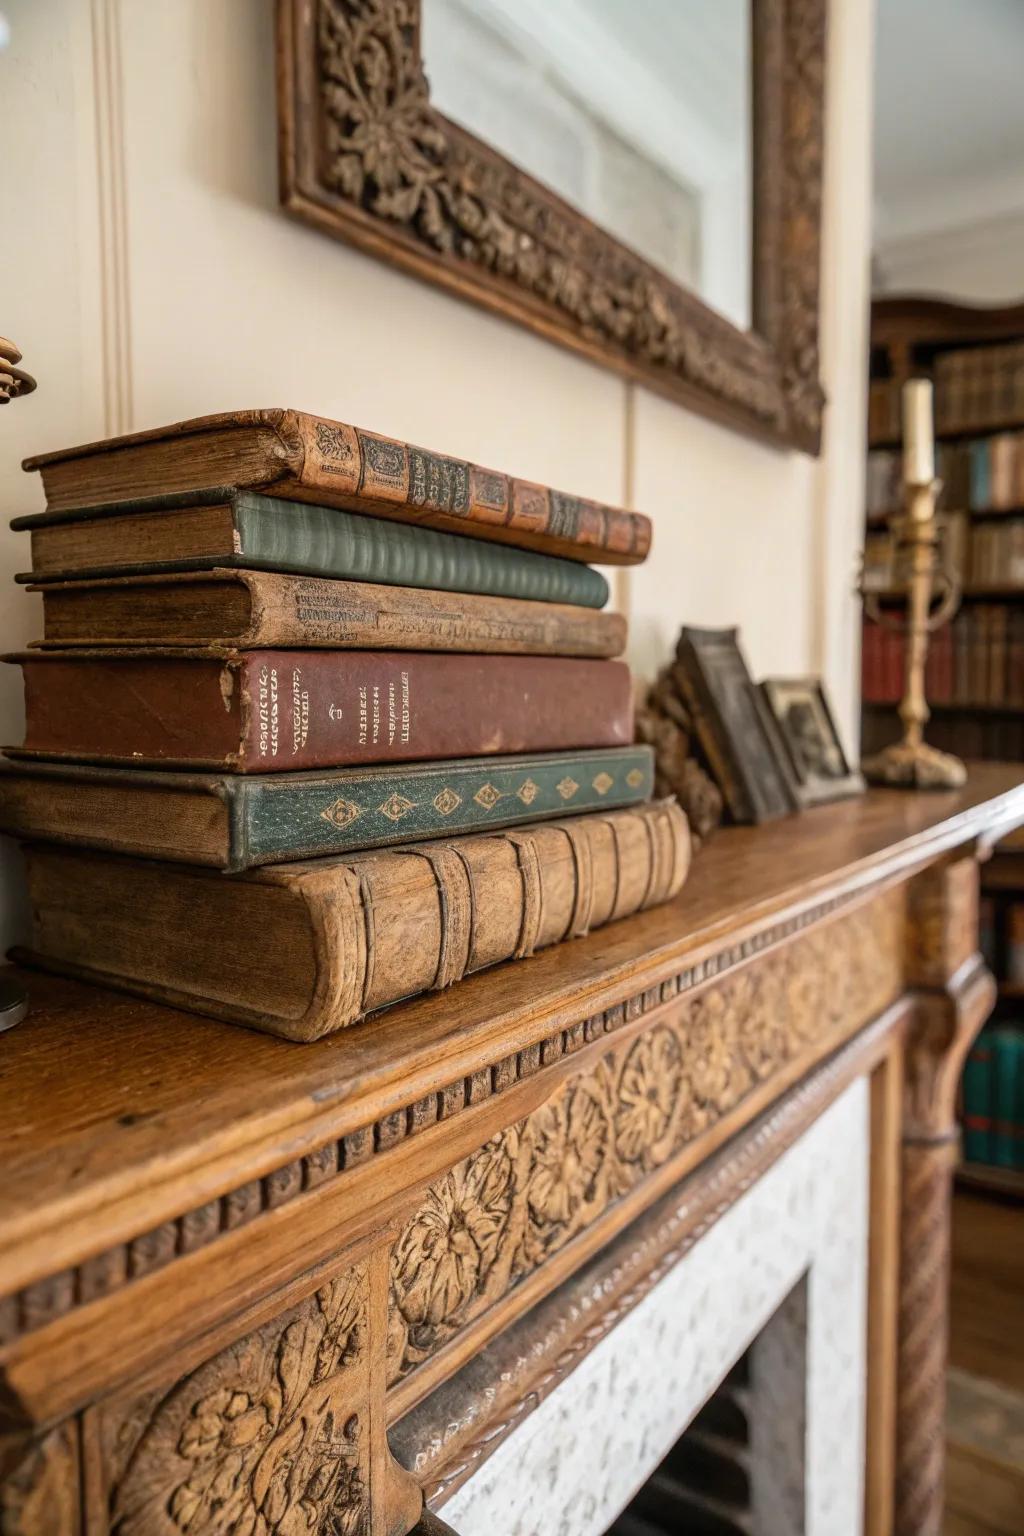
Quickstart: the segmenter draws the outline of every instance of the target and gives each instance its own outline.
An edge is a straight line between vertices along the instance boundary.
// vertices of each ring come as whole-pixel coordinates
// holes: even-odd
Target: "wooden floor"
[[[950,1333],[950,1405],[947,1474],[947,1517],[944,1536],[1021,1536],[1024,1531],[1024,1232],[1024,1205],[957,1191],[954,1203]]]

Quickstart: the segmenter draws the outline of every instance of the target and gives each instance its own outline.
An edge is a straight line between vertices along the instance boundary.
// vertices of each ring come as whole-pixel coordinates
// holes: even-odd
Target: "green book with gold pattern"
[[[479,832],[571,814],[625,807],[649,799],[653,791],[653,754],[647,746],[631,746],[310,772],[254,775],[184,773],[41,763],[19,763],[0,770],[0,830],[28,840],[92,848],[237,872],[260,865]]]

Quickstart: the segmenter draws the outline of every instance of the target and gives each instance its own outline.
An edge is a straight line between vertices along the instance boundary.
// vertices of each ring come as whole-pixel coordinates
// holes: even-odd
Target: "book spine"
[[[297,483],[307,492],[327,492],[343,505],[364,503],[379,513],[487,537],[522,538],[574,559],[598,558],[615,563],[643,561],[650,547],[650,521],[645,517],[557,491],[373,433],[311,416],[298,419],[306,450]]]
[[[493,658],[477,655],[420,655],[415,653],[282,651],[244,652],[241,771],[271,771],[393,761],[428,760],[484,754],[626,745],[633,736],[629,669],[619,662],[535,657]]]
[[[962,1083],[962,1095],[963,1151],[966,1162],[988,1164],[992,1161],[992,1107],[993,1052],[989,1035],[983,1035],[972,1048],[964,1068]]]
[[[1019,1128],[1016,1119],[1020,1080],[1024,1063],[1024,1036],[1011,1026],[993,1031],[994,1057],[993,1084],[993,1134],[992,1139],[993,1161],[998,1167],[1017,1167],[1018,1150],[1017,1145]]]
[[[404,766],[395,769],[325,777],[243,778],[227,781],[231,815],[230,871],[293,859],[336,854],[442,836],[457,836],[573,813],[619,808],[648,800],[653,792],[653,755],[649,747],[638,746],[610,750],[522,757],[514,761],[485,759]]]
[[[203,486],[271,486],[290,483],[303,470],[303,448],[293,413],[243,412],[206,430],[191,432],[187,422],[161,436],[144,434],[137,440],[51,461],[25,460],[25,469],[40,468],[49,511],[61,511],[122,499],[126,485],[150,486],[163,495],[191,492]]]
[[[324,994],[347,999],[347,1008],[315,1011],[302,1022],[313,1037],[353,1023],[366,1013],[416,992],[444,989],[469,974],[505,960],[524,958],[543,948],[668,900],[682,887],[690,862],[690,837],[685,815],[672,800],[627,811],[544,824],[497,837],[424,844],[406,851],[363,856],[352,861],[364,907],[375,912],[360,974],[353,974],[352,955],[339,947],[323,957],[331,972]],[[426,863],[430,879],[417,890],[413,882]],[[330,881],[326,874],[320,877],[328,905]],[[323,897],[310,891],[311,905],[318,908]]]
[[[606,658],[620,655],[626,644],[626,621],[621,615],[566,605],[481,596],[275,574],[243,572],[238,577],[251,591],[252,621],[247,634],[234,640],[238,645],[265,647],[330,647],[508,654],[535,654]]]
[[[577,562],[422,527],[395,525],[338,509],[256,495],[238,496],[234,512],[239,564],[323,577],[577,605],[592,608],[602,608],[609,595],[608,583],[601,573]]]
[[[499,657],[366,651],[269,650],[170,654],[158,651],[52,652],[21,658],[26,690],[26,739],[23,751],[68,759],[145,766],[191,766],[257,772],[629,745],[632,740],[632,702],[629,669],[620,662],[542,657]]]
[[[363,1015],[404,998],[446,988],[467,975],[503,961],[518,959],[669,899],[682,887],[690,863],[690,839],[687,819],[673,800],[634,808],[359,856],[280,866],[227,880],[207,871],[37,847],[27,850],[27,868],[33,900],[33,946],[25,957],[44,968],[92,980],[297,1041],[311,1041],[357,1022]],[[211,957],[198,969],[195,948],[174,919],[187,912],[190,928],[216,935],[255,909],[258,895],[287,916],[292,945],[304,951],[301,965],[282,964],[279,935],[246,936],[244,972],[218,967],[216,986],[210,986]]]
[[[989,510],[990,502],[989,448],[988,439],[978,439],[969,444],[970,484],[969,500],[971,509],[977,511]]]

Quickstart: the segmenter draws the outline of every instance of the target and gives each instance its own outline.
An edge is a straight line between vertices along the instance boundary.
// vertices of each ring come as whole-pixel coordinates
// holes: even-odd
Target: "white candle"
[[[932,402],[933,388],[930,380],[912,378],[904,384],[902,394],[904,456],[903,461],[904,483],[911,485],[929,485],[934,478],[934,451]]]

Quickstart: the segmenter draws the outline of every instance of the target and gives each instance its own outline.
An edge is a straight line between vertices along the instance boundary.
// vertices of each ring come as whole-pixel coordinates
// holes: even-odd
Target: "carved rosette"
[[[194,1371],[165,1396],[153,1394],[121,1419],[111,1498],[111,1531],[120,1536],[183,1536],[355,1536],[364,1529],[369,1451],[360,1415],[366,1398],[366,1273],[358,1266],[326,1285],[300,1305],[233,1344]]]
[[[419,1365],[672,1157],[810,1045],[837,1038],[882,1012],[902,988],[904,892],[897,890],[797,939],[753,969],[741,970],[690,998],[562,1083],[542,1106],[463,1161],[431,1188],[397,1242],[392,1258],[388,1380],[394,1382]]]
[[[767,0],[771,15],[759,25],[759,58],[783,107],[772,119],[773,145],[763,172],[757,182],[778,217],[756,220],[758,264],[770,273],[759,285],[757,334],[743,333],[493,150],[433,109],[420,57],[420,0],[316,0],[311,7],[287,4],[284,20],[300,83],[281,92],[285,203],[297,213],[341,236],[421,270],[428,261],[441,281],[544,330],[691,400],[694,392],[731,406],[772,434],[816,450],[824,402],[818,378],[819,231],[823,117],[824,0]],[[785,65],[772,54],[771,38],[785,39]]]

